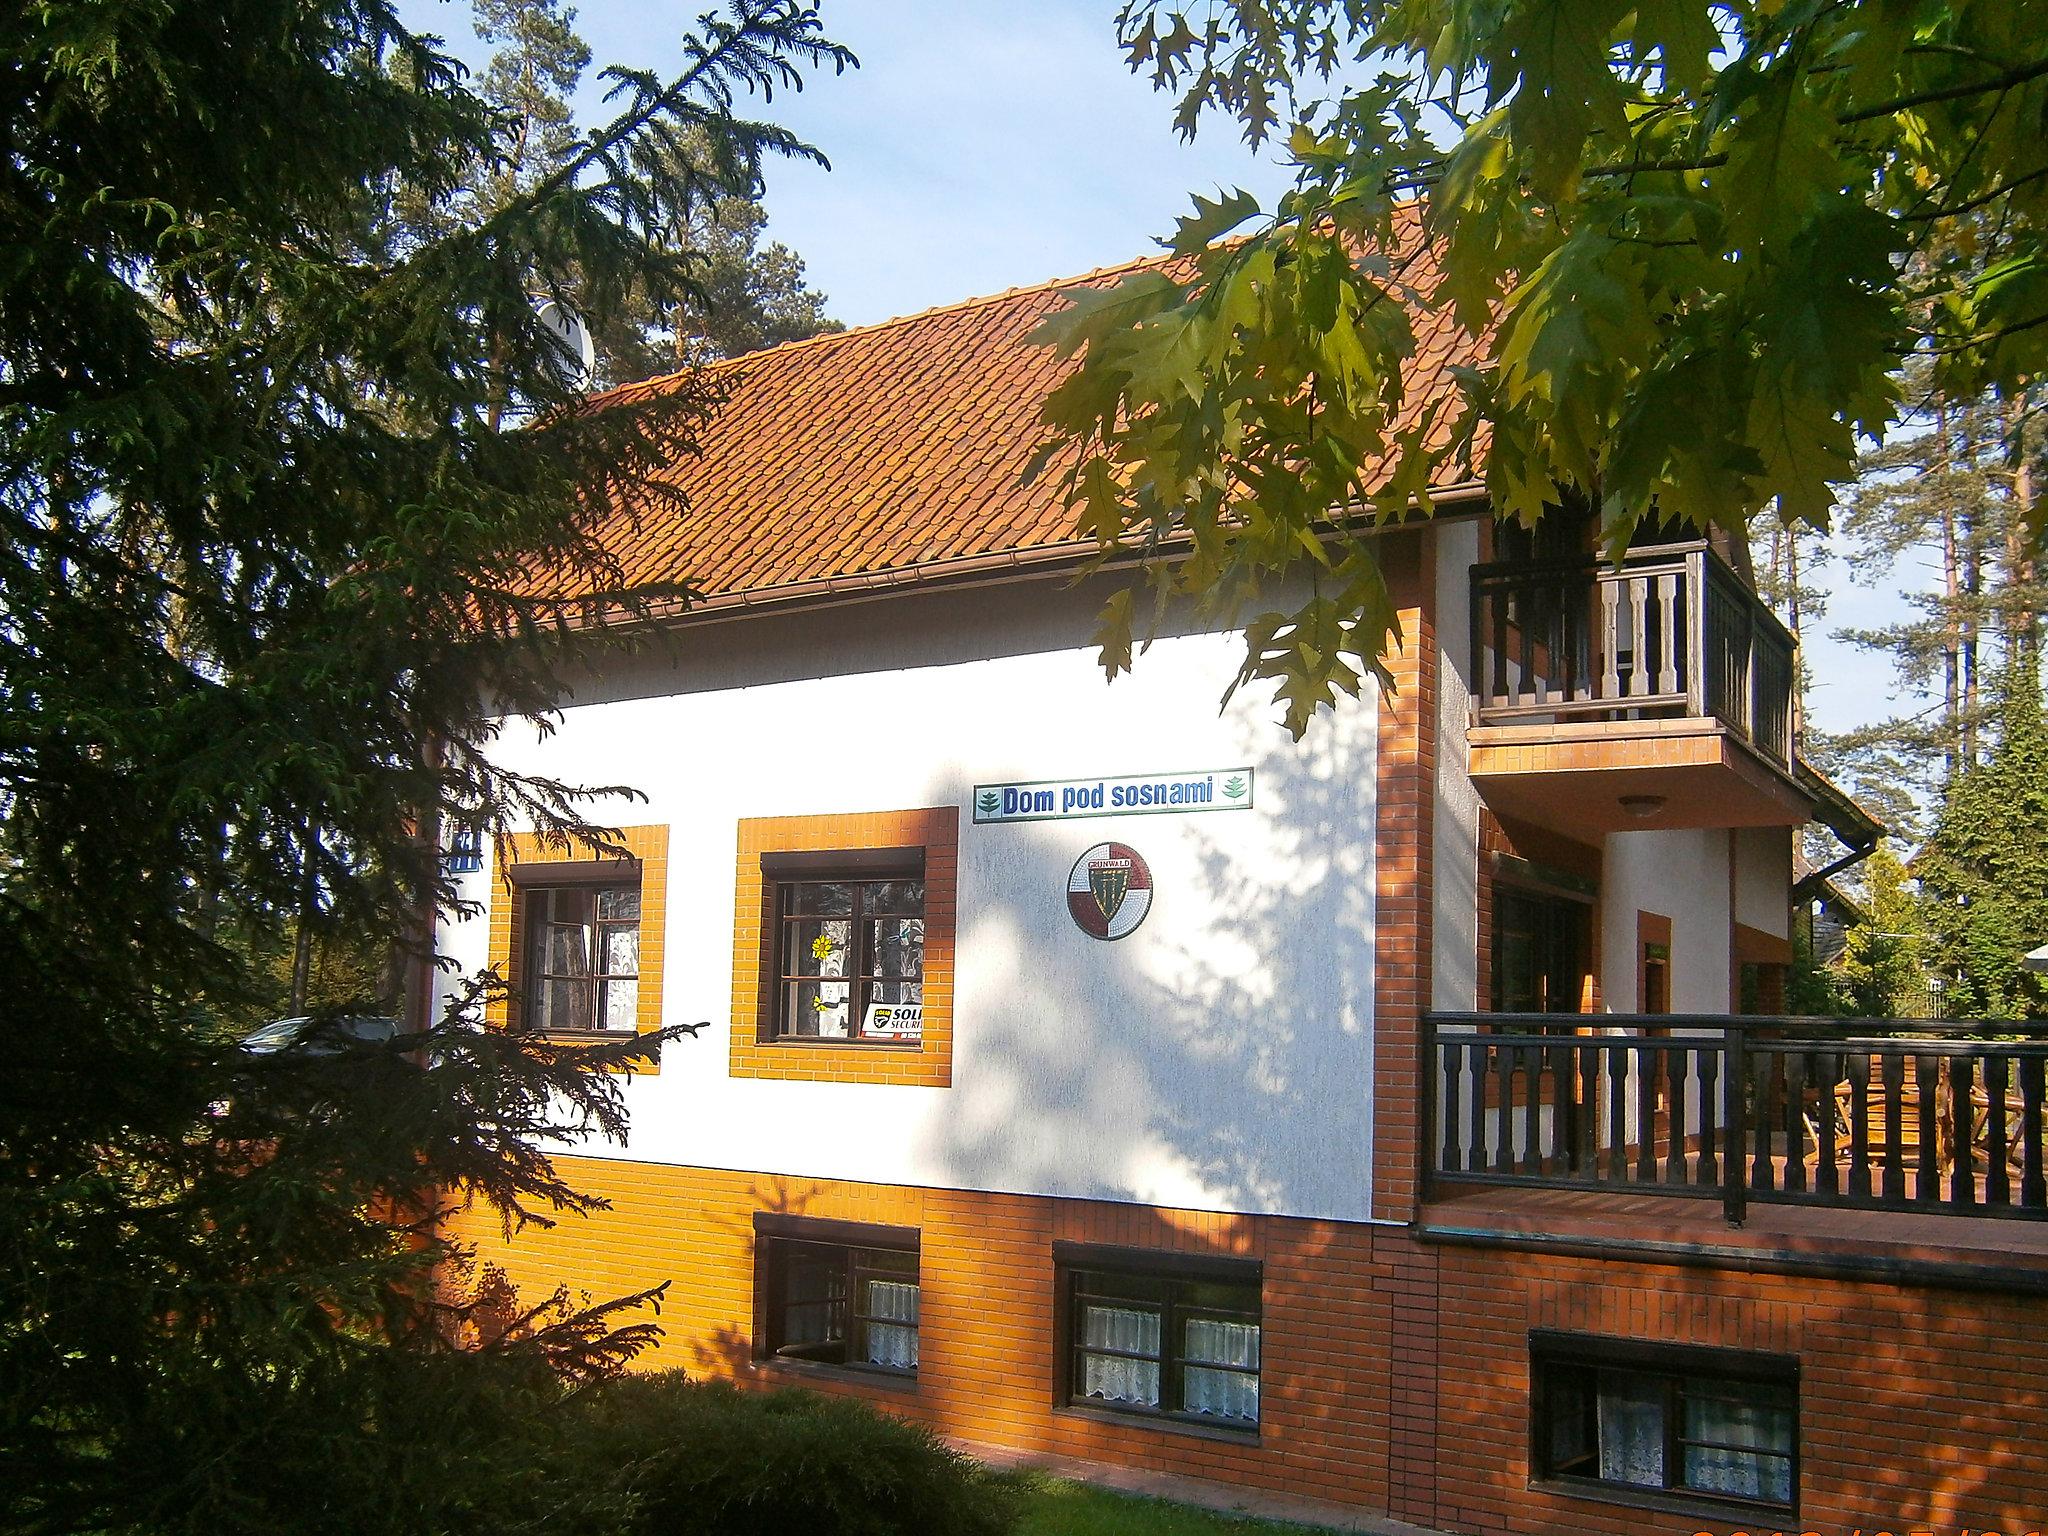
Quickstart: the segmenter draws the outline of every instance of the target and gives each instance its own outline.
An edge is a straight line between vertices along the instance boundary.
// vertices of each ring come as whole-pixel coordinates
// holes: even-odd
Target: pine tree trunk
[[[2015,463],[2004,533],[2004,601],[2005,659],[2008,666],[2019,667],[2031,661],[2036,649],[2038,614],[2033,607],[2036,572],[2031,540],[2036,494],[2033,476],[2032,449],[2027,392],[2023,391],[2008,403],[2011,450]]]
[[[1940,504],[1943,568],[1943,734],[1946,780],[1953,781],[1959,769],[1960,727],[1960,645],[1958,629],[1959,561],[1954,498],[1944,494]],[[1935,472],[1944,489],[1951,483],[1951,460],[1948,414],[1945,404],[1936,404],[1937,444]]]

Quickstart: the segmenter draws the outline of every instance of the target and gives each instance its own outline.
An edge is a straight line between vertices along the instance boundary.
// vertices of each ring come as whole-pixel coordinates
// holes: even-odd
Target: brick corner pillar
[[[1412,1222],[1420,1193],[1421,1025],[1432,991],[1434,806],[1436,802],[1438,654],[1434,629],[1435,539],[1428,533],[1403,534],[1387,540],[1386,571],[1401,623],[1402,646],[1389,664],[1396,686],[1380,693],[1377,764],[1376,927],[1374,959],[1372,1215],[1380,1221]],[[1389,1294],[1392,1356],[1387,1511],[1397,1518],[1432,1527],[1437,1521],[1438,1311],[1436,1251],[1407,1234],[1384,1231],[1376,1246]]]

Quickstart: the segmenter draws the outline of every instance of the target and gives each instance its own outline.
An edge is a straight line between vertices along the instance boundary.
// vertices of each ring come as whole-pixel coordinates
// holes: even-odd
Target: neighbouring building
[[[970,1443],[1169,1473],[1459,1532],[2020,1531],[2048,1521],[2048,1233],[2041,1041],[1873,1037],[1781,1019],[1797,828],[1819,816],[1860,849],[1877,829],[1795,759],[1791,640],[1751,589],[1742,552],[1697,540],[1645,541],[1615,568],[1562,513],[1536,539],[1495,526],[1477,485],[1441,486],[1439,518],[1379,536],[1405,633],[1395,679],[1292,742],[1249,692],[1218,708],[1241,642],[1221,626],[1171,613],[1133,675],[1106,685],[1087,638],[1104,592],[1049,485],[1020,483],[1060,361],[1024,337],[1061,300],[1048,284],[724,363],[732,400],[677,476],[688,513],[617,523],[609,538],[633,579],[694,578],[703,593],[659,646],[588,667],[550,735],[509,727],[501,759],[570,782],[631,784],[647,798],[618,813],[631,860],[567,860],[525,839],[466,879],[484,915],[440,928],[446,958],[504,974],[528,1023],[572,1035],[710,1020],[630,1083],[631,1140],[564,1159],[612,1211],[506,1241],[481,1217],[462,1230],[529,1297],[563,1283],[601,1298],[671,1279],[656,1366],[858,1395]],[[1459,353],[1448,330],[1424,338],[1411,400],[1442,390]]]

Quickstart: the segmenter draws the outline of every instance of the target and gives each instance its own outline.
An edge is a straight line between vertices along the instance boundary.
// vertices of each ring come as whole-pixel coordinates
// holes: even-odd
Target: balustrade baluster
[[[1599,597],[1602,615],[1602,670],[1599,697],[1606,700],[1618,699],[1622,694],[1618,667],[1618,588],[1615,579],[1603,577],[1599,582]]]
[[[1974,1102],[1974,1058],[1961,1053],[1948,1057],[1950,1071],[1949,1092],[1953,1155],[1950,1173],[1950,1202],[1958,1207],[1971,1208],[1977,1205],[1975,1182],[1974,1153],[1975,1109]]]
[[[1719,1083],[1721,1070],[1721,1051],[1710,1047],[1699,1050],[1697,1057],[1700,1084],[1699,1101],[1701,1111],[1700,1152],[1696,1181],[1704,1187],[1719,1183],[1720,1175],[1717,1121],[1720,1111]]]
[[[1464,1041],[1435,1036],[1435,1058],[1441,1089],[1439,1168],[1446,1172],[1467,1171],[1459,1140],[1460,1103],[1463,1074],[1461,1066],[1466,1050]]]
[[[1479,1173],[1487,1168],[1488,1149],[1486,1104],[1489,1073],[1490,1047],[1485,1036],[1476,1034],[1466,1049],[1468,1065],[1467,1078],[1467,1123],[1464,1168]]]
[[[1493,1053],[1499,1075],[1499,1094],[1495,1105],[1492,1168],[1495,1173],[1507,1174],[1514,1172],[1514,1153],[1513,1138],[1515,1105],[1514,1101],[1515,1049],[1509,1046],[1497,1046]]]
[[[1666,1086],[1670,1104],[1669,1148],[1665,1168],[1665,1183],[1682,1184],[1689,1182],[1687,1159],[1688,1084],[1691,1078],[1689,1066],[1692,1051],[1683,1046],[1663,1047]]]
[[[1913,1199],[1917,1202],[1934,1202],[1940,1197],[1939,1150],[1939,1113],[1937,1101],[1938,1059],[1923,1055],[1914,1057],[1915,1081],[1917,1089],[1918,1138],[1917,1174]]]
[[[1634,1047],[1636,1086],[1635,1134],[1637,1151],[1635,1172],[1638,1183],[1654,1183],[1657,1176],[1656,1140],[1657,1122],[1659,1052],[1655,1046],[1645,1043]]]
[[[1627,1180],[1626,1148],[1627,1144],[1627,1077],[1628,1065],[1626,1049],[1618,1044],[1604,1049],[1607,1071],[1609,1142],[1607,1158],[1609,1180],[1624,1184]]]
[[[1882,1059],[1882,1079],[1885,1090],[1885,1164],[1882,1177],[1883,1199],[1904,1200],[1906,1191],[1903,1141],[1905,1065],[1903,1056],[1888,1051]]]
[[[1774,1053],[1764,1052],[1757,1056],[1758,1068],[1754,1084],[1755,1100],[1751,1123],[1755,1131],[1755,1146],[1752,1157],[1750,1187],[1754,1192],[1769,1193],[1776,1187],[1771,1147],[1773,1138],[1771,1109],[1779,1074],[1779,1059]]]
[[[1816,1157],[1816,1191],[1829,1196],[1837,1195],[1840,1189],[1837,1162],[1836,1110],[1837,1104],[1836,1088],[1842,1079],[1843,1059],[1840,1054],[1829,1052],[1816,1057],[1816,1103],[1814,1128],[1817,1140]]]
[[[1525,1177],[1542,1173],[1541,1150],[1542,1078],[1539,1047],[1526,1046],[1517,1050],[1518,1062],[1525,1091],[1524,1109],[1519,1170]]]
[[[1874,1193],[1869,1156],[1869,1088],[1871,1072],[1871,1056],[1866,1052],[1849,1054],[1847,1062],[1850,1097],[1849,1125],[1850,1153],[1848,1192],[1853,1198],[1868,1199]]]
[[[2007,1126],[2011,1059],[2001,1050],[1996,1050],[1984,1060],[1987,1104],[1985,1148],[1987,1163],[1986,1188],[1985,1196],[1987,1205],[2008,1206],[2012,1203],[2008,1161],[2010,1149]]]
[[[1678,574],[1666,572],[1657,577],[1660,658],[1657,692],[1667,696],[1678,691],[1679,679],[1676,663],[1676,650]]]
[[[1806,1057],[1796,1052],[1783,1056],[1785,1084],[1782,1109],[1785,1138],[1785,1162],[1783,1188],[1788,1192],[1803,1193],[1808,1188],[1804,1157],[1805,1129],[1804,1116],[1806,1077]]]
[[[2039,1054],[2029,1054],[2019,1059],[2019,1080],[2022,1100],[2019,1129],[2022,1163],[2019,1205],[2030,1207],[2048,1206],[2048,1177],[2044,1177],[2044,1075],[2048,1075],[2048,1064]]]
[[[1626,578],[1631,616],[1631,660],[1628,692],[1631,697],[1641,696],[1650,692],[1651,676],[1646,642],[1647,636],[1646,612],[1649,579],[1639,576]]]
[[[1599,1176],[1598,1155],[1600,1117],[1600,1053],[1590,1045],[1582,1043],[1574,1047],[1577,1058],[1580,1096],[1579,1112],[1575,1118],[1575,1170],[1582,1178],[1595,1179]]]

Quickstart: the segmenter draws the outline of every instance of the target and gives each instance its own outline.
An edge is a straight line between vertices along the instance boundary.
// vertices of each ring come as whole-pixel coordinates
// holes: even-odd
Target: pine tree
[[[685,40],[676,72],[615,71],[617,115],[485,214],[470,209],[469,171],[507,158],[515,130],[381,0],[58,0],[0,11],[8,156],[0,164],[0,875],[0,975],[14,1026],[0,1112],[0,1525],[19,1532],[394,1532],[533,1529],[576,1490],[540,1485],[521,1449],[544,1429],[558,1374],[610,1370],[648,1338],[607,1304],[462,1351],[461,1307],[438,1293],[444,1203],[472,1198],[515,1223],[591,1210],[543,1148],[625,1128],[614,1075],[662,1040],[576,1051],[525,1033],[474,1028],[486,978],[443,1020],[404,1042],[250,1054],[238,1035],[275,993],[274,960],[315,905],[322,931],[417,947],[420,912],[453,901],[435,830],[447,819],[607,845],[585,791],[497,771],[486,756],[497,718],[551,708],[561,633],[664,594],[625,591],[593,521],[615,495],[662,508],[658,470],[686,450],[713,399],[686,377],[658,400],[584,411],[533,301],[568,288],[598,317],[638,290],[680,299],[679,266],[657,235],[692,216],[702,185],[658,169],[681,134],[708,136],[736,159],[808,152],[784,131],[734,115],[735,101],[850,62],[793,0],[741,0]],[[562,588],[617,594],[609,605],[557,601]]]
[[[1933,942],[1920,903],[1910,888],[1907,868],[1889,846],[1881,843],[1864,865],[1863,918],[1848,927],[1837,969],[1837,988],[1846,1012],[1854,1016],[1888,1018],[1916,1017],[1924,1010],[1921,1001]]]
[[[1995,1019],[2048,1017],[2048,980],[2025,970],[2022,957],[2048,940],[2048,726],[2044,726],[2039,667],[2032,653],[2026,653],[1999,675],[1996,744],[1986,760],[1965,770],[1950,788],[1929,839],[1912,866],[1926,894],[1944,965],[1959,977],[1958,1000],[1971,1016]]]

